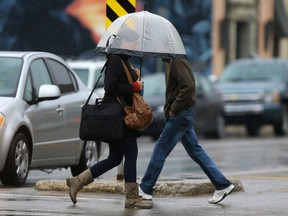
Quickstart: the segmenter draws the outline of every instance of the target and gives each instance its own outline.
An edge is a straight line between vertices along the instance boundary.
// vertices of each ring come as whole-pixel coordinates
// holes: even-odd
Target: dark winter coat
[[[132,68],[131,67],[129,62],[128,61],[129,58],[127,56],[115,55],[111,55],[108,59],[108,60],[105,73],[104,83],[105,87],[104,86],[105,90],[104,100],[115,100],[116,102],[116,95],[121,96],[125,99],[125,102],[129,105],[133,104],[132,103],[133,87],[129,82],[123,66],[121,60],[123,60],[123,61],[129,70],[132,77],[133,82],[135,82],[138,78],[136,74]]]
[[[195,83],[195,79],[193,74],[191,65],[187,59],[171,59],[167,69],[165,72],[166,84],[166,102],[164,107],[165,117],[168,117],[170,111],[175,115],[179,114],[180,112],[185,110],[193,106],[195,106],[196,100]]]

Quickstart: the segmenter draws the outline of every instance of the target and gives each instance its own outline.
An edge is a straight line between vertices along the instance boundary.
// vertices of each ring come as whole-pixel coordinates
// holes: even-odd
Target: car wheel
[[[246,130],[249,136],[258,136],[260,130],[260,126],[255,124],[247,124],[246,126]]]
[[[4,168],[4,169],[1,174],[1,182],[6,186],[18,186],[23,185],[26,181],[28,174],[29,170],[30,158],[30,153],[29,149],[28,140],[24,134],[22,133],[18,133],[14,138],[11,145],[6,161]]]
[[[225,123],[224,116],[220,114],[216,117],[216,125],[215,130],[207,135],[208,137],[217,138],[215,139],[220,139],[224,137],[225,135]]]
[[[273,125],[275,135],[280,136],[282,136],[286,134],[288,129],[288,114],[285,110],[283,113],[282,121]]]
[[[88,168],[92,167],[93,165],[99,161],[101,149],[102,147],[102,143],[98,141],[85,141],[83,147],[81,154],[80,160],[78,165],[75,166],[71,166],[71,172],[73,176],[79,175],[82,172]]]

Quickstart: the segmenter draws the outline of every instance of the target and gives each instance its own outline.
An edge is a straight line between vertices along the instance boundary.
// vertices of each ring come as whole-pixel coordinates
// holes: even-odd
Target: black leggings
[[[137,139],[135,135],[129,134],[127,138],[120,142],[116,143],[110,143],[109,146],[109,154],[107,158],[93,165],[90,169],[94,179],[95,178],[99,176],[100,176],[104,173],[119,165],[123,159],[123,155],[125,157],[124,166],[124,176],[125,182],[136,182],[136,176],[137,174],[136,165],[138,153]]]

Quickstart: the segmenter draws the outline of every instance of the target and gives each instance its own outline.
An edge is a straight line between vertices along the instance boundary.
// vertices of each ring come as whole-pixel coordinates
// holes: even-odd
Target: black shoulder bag
[[[86,141],[100,141],[110,143],[116,142],[124,139],[125,127],[124,120],[124,113],[122,105],[116,101],[103,101],[99,97],[94,104],[89,104],[89,101],[94,91],[95,90],[104,70],[109,59],[108,59],[102,69],[99,77],[94,87],[82,108],[79,135],[81,140]]]

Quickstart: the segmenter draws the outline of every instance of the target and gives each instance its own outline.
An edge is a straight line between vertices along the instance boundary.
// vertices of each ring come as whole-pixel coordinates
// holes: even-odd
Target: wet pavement
[[[287,202],[288,192],[288,169],[280,169],[272,171],[248,173],[236,176],[242,183],[246,191],[234,192],[218,204],[209,204],[208,201],[212,194],[206,194],[195,196],[182,196],[178,197],[170,196],[155,196],[153,199],[153,209],[145,210],[124,209],[124,204],[125,200],[124,195],[116,193],[90,192],[80,192],[77,197],[77,204],[73,205],[67,192],[61,191],[41,191],[30,188],[1,188],[0,193],[0,215],[36,215],[40,216],[45,215],[88,215],[111,216],[117,215],[124,216],[164,216],[169,215],[186,216],[190,215],[201,216],[213,216],[217,215],[238,216],[263,216],[286,216],[288,212]]]

